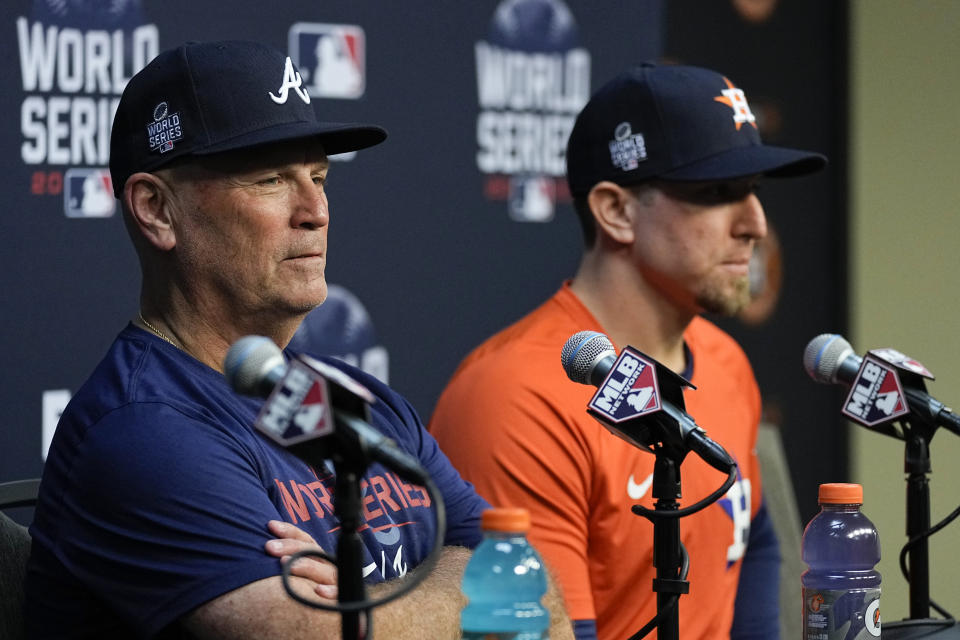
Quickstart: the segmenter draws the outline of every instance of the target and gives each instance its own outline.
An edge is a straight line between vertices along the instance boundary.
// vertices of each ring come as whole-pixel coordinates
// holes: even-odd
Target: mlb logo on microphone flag
[[[643,355],[629,347],[625,347],[607,376],[588,405],[589,409],[609,422],[618,423],[656,412],[661,409],[660,396],[655,363],[647,359]]]
[[[842,409],[842,413],[854,421],[868,427],[890,422],[909,412],[904,396],[904,392],[895,368],[869,352],[865,356]]]
[[[286,447],[304,441],[333,433],[334,425],[329,409],[330,394],[327,382],[323,377],[315,374],[309,366],[298,360],[293,360],[283,378],[265,402],[255,422],[255,427],[281,445]]]

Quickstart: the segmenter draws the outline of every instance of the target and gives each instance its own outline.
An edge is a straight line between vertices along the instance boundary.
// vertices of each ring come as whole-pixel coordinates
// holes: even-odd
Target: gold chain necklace
[[[159,337],[173,346],[177,347],[177,344],[145,319],[142,313],[142,311],[138,311],[139,318],[144,325]]]

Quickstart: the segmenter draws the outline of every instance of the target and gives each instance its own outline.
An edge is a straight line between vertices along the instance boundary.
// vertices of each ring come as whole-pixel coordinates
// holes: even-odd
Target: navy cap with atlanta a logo
[[[274,142],[314,137],[328,155],[366,148],[382,142],[387,134],[383,128],[369,124],[324,122],[319,120],[305,84],[289,56],[267,45],[243,41],[191,42],[163,52],[130,79],[122,94],[114,120],[111,136],[110,168],[115,196],[121,197],[126,180],[135,172],[155,170],[182,156],[212,154]]]
[[[643,63],[618,75],[595,93],[577,117],[568,141],[566,157],[568,185],[573,196],[584,196],[597,182],[608,180],[624,186],[655,178],[668,181],[708,181],[732,179],[759,174],[771,176],[796,176],[814,172],[826,165],[826,157],[816,153],[766,145],[761,142],[755,119],[742,90],[721,74],[699,67]]]

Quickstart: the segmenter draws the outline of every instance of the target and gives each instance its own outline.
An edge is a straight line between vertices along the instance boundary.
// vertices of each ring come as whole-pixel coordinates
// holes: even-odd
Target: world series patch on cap
[[[755,119],[743,91],[721,74],[699,67],[645,63],[620,74],[597,91],[577,117],[567,145],[567,179],[573,196],[584,196],[597,182],[608,180],[625,186],[654,178],[676,181],[707,181],[732,179],[759,174],[774,176],[797,176],[817,171],[826,164],[826,157],[816,153],[766,145],[761,142]]]
[[[127,179],[134,173],[158,169],[176,158],[188,155],[205,155],[269,143],[302,138],[315,138],[329,155],[357,150],[381,143],[387,135],[383,128],[370,124],[324,122],[319,120],[305,84],[289,56],[267,45],[243,41],[192,42],[162,53],[130,79],[121,97],[114,121],[111,136],[110,168],[115,196],[121,197]]]

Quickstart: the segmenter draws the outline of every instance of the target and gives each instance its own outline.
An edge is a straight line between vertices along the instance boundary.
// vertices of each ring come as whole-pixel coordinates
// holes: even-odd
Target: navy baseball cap
[[[184,155],[199,156],[299,138],[315,138],[328,155],[357,150],[381,143],[388,135],[382,127],[367,124],[320,122],[301,77],[289,56],[267,45],[243,41],[217,42],[191,42],[161,53],[129,81],[122,94],[114,120],[111,135],[110,168],[115,196],[120,197],[126,181],[132,173],[157,169]]]
[[[826,157],[816,153],[766,145],[761,142],[755,120],[743,92],[721,74],[699,67],[644,63],[618,75],[595,93],[577,117],[568,141],[566,156],[568,185],[573,196],[584,196],[597,182],[608,180],[621,185],[628,185],[654,178],[670,181],[705,181],[734,179],[751,175],[794,176],[815,172],[826,164]]]

